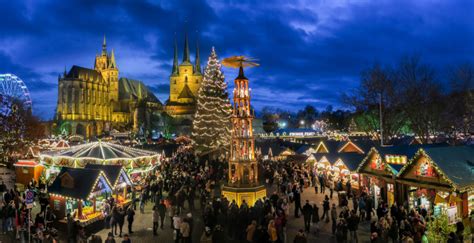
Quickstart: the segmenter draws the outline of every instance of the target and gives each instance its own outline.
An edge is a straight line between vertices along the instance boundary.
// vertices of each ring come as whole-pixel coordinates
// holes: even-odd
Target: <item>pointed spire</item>
[[[201,74],[200,58],[199,49],[199,44],[197,40],[196,45],[196,51],[195,68],[194,73],[197,74]]]
[[[176,37],[175,35],[174,46],[174,55],[172,71],[172,76],[174,76],[178,75],[178,57],[177,42]]]
[[[237,78],[238,79],[247,79],[244,74],[243,67],[243,66],[241,63],[239,69],[239,74]]]
[[[116,68],[116,63],[115,58],[114,51],[112,48],[110,59],[108,66],[110,68]]]
[[[186,32],[185,35],[185,41],[184,48],[183,63],[190,63],[189,47],[188,42],[188,36]]]
[[[106,40],[105,33],[104,36],[102,47],[102,55],[107,55]]]
[[[64,70],[63,77],[66,77],[67,73],[67,68],[65,65]]]

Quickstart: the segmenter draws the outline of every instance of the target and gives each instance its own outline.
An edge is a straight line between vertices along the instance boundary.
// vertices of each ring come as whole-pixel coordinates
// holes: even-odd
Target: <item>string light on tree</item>
[[[206,66],[202,83],[198,93],[197,102],[197,107],[193,124],[192,137],[197,148],[197,150],[201,152],[213,150],[223,147],[228,146],[230,138],[230,117],[232,113],[227,91],[227,87],[218,57],[213,46]]]

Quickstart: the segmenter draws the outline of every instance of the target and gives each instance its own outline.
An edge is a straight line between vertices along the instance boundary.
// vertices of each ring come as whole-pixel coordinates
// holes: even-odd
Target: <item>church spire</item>
[[[102,47],[102,55],[107,55],[106,40],[106,36],[104,35]]]
[[[116,63],[115,58],[114,51],[112,48],[109,64],[108,63],[109,67],[110,68],[116,68]]]
[[[188,36],[186,32],[185,35],[185,44],[184,48],[183,63],[190,63],[189,47],[188,42]]]
[[[178,75],[178,57],[177,42],[176,37],[175,35],[174,46],[174,57],[173,61],[172,74],[173,76]]]
[[[201,74],[200,58],[199,49],[199,44],[197,40],[196,45],[196,54],[195,65],[195,69],[194,73],[197,74]]]

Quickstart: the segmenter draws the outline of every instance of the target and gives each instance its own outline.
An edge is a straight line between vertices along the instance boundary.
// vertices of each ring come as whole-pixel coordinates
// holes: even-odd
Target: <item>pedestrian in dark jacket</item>
[[[166,212],[166,205],[165,205],[163,200],[161,200],[157,207],[159,213],[160,219],[160,224],[161,222],[160,228],[163,229],[164,225],[165,216]]]
[[[306,204],[303,206],[302,211],[304,220],[305,230],[307,232],[311,231],[310,230],[311,217],[313,212],[313,207],[309,204],[309,200],[306,200]]]
[[[128,230],[129,234],[132,234],[133,232],[132,227],[134,219],[135,212],[133,208],[133,205],[130,205],[127,210],[127,216],[128,226]]]
[[[355,211],[356,210],[352,210],[350,215],[348,219],[347,220],[347,227],[349,231],[350,235],[350,240],[353,241],[358,242],[358,238],[357,233],[358,227],[360,220],[359,215],[358,217]]]
[[[318,226],[319,220],[319,207],[318,209],[317,204],[313,204],[312,213],[312,222],[315,227],[315,233],[318,233],[319,231],[319,224]]]

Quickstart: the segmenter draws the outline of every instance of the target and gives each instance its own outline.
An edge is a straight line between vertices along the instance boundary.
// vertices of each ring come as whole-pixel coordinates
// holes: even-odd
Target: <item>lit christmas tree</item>
[[[231,124],[230,119],[232,111],[227,91],[227,87],[219,60],[213,47],[204,72],[203,80],[200,87],[197,98],[197,107],[193,123],[192,137],[196,146],[197,152],[205,152],[225,147],[229,145],[231,130]]]

